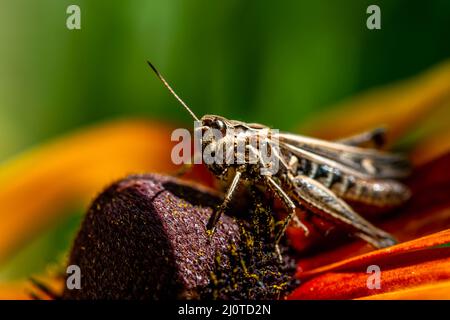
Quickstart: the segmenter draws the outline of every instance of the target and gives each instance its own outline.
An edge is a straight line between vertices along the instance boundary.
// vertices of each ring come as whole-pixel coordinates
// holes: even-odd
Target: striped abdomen
[[[299,174],[303,174],[318,181],[333,191],[338,196],[344,199],[380,207],[397,206],[409,199],[410,193],[407,187],[397,181],[385,179],[373,180],[367,180],[347,175],[342,173],[335,169],[325,165],[320,165],[313,162],[302,159],[298,168]]]

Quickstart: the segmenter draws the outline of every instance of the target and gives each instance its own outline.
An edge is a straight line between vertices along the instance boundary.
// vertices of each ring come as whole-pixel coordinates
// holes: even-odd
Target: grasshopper
[[[236,132],[232,137],[226,134],[222,137],[205,139],[201,142],[202,150],[209,148],[219,152],[226,141],[232,140],[234,144],[244,143],[246,151],[244,163],[213,163],[206,166],[219,178],[228,180],[232,172],[231,182],[224,196],[223,202],[211,216],[207,224],[207,232],[212,235],[221,216],[229,204],[240,182],[244,181],[264,187],[279,198],[287,209],[287,215],[275,237],[276,247],[279,254],[278,244],[291,221],[303,229],[306,235],[309,231],[296,215],[296,207],[315,214],[343,228],[351,235],[367,242],[376,248],[383,248],[395,244],[396,240],[388,233],[376,227],[357,213],[345,200],[382,208],[398,206],[407,200],[410,195],[408,188],[396,179],[407,177],[409,170],[409,163],[403,156],[379,150],[385,133],[384,129],[377,129],[336,141],[327,141],[291,133],[279,132],[267,135],[263,142],[280,162],[279,170],[272,174],[260,174],[260,169],[270,167],[271,163],[263,161],[260,149],[249,144],[249,140],[263,130],[270,133],[270,128],[260,124],[231,120],[215,115],[204,115],[200,120],[176,93],[152,64],[147,62],[167,88],[196,121],[200,121],[202,130],[215,129],[223,133]],[[362,147],[369,143],[376,144],[374,148]],[[258,160],[249,162],[250,156]]]

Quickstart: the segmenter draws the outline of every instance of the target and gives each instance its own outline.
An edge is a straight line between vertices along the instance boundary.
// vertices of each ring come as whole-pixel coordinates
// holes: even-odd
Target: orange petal
[[[438,283],[443,280],[450,280],[450,248],[437,246],[450,243],[450,229],[429,236],[414,240],[384,249],[379,250],[304,272],[298,271],[297,276],[303,283],[290,294],[289,299],[350,299],[411,288],[428,284]],[[367,285],[368,278],[371,274],[366,273],[369,265],[378,265],[381,270],[381,289],[369,289]]]
[[[0,300],[29,300],[33,298],[33,294],[37,296],[41,300],[50,300],[54,298],[49,296],[46,293],[40,290],[29,280],[25,279],[12,282],[0,283]],[[53,276],[47,275],[35,277],[41,283],[45,285],[52,292],[59,296],[63,290],[64,280],[60,277]]]
[[[421,140],[414,148],[411,154],[411,158],[414,165],[418,166],[426,163],[432,160],[441,156],[450,151],[450,132],[447,127],[440,131],[436,132],[428,137]]]
[[[150,171],[159,172],[166,172],[174,168],[170,159],[171,149],[170,136],[171,128],[156,123],[137,120],[115,122],[85,129],[37,148],[3,164],[0,168],[0,261],[24,240],[73,205],[85,204],[112,181],[131,173]]]
[[[333,139],[350,135],[383,125],[388,126],[388,141],[394,141],[399,137],[419,123],[434,110],[444,106],[450,102],[450,62],[448,61],[412,79],[382,88],[375,89],[330,108],[331,112],[320,115],[316,121],[309,121],[303,131],[308,132],[322,138]]]
[[[379,262],[384,260],[386,256],[390,259],[397,255],[406,258],[405,254],[413,253],[415,254],[420,253],[424,253],[422,250],[431,248],[450,243],[450,229],[448,229],[434,234],[417,239],[395,245],[395,246],[377,250],[361,255],[337,262],[311,270],[305,271],[300,270],[296,275],[301,279],[311,278],[321,273],[352,268],[356,268],[359,266],[366,264],[376,264]],[[397,262],[392,261],[392,265]]]
[[[361,298],[359,299],[366,300],[368,299],[373,300],[395,300],[393,299],[402,300],[425,300],[423,299],[432,300],[450,300],[450,281],[445,281],[434,284],[419,286],[414,288],[379,294]]]

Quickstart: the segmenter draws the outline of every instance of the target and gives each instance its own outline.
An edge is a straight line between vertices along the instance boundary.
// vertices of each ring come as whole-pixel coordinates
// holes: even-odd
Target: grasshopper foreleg
[[[226,209],[233,196],[233,195],[237,188],[242,174],[240,171],[236,171],[235,175],[231,184],[228,190],[227,191],[223,201],[221,205],[214,211],[209,220],[207,224],[207,231],[208,235],[212,236],[214,233],[217,224],[222,214]]]

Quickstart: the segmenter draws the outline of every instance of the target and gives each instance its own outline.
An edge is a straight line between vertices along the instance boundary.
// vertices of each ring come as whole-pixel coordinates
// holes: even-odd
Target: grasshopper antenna
[[[193,112],[187,105],[175,92],[164,78],[154,66],[148,61],[147,62],[148,64],[155,73],[157,76],[166,87],[171,93],[181,104],[190,114],[196,121],[200,121],[196,115]]]

